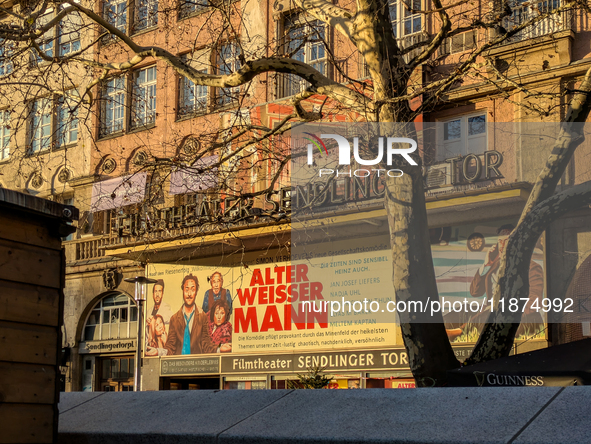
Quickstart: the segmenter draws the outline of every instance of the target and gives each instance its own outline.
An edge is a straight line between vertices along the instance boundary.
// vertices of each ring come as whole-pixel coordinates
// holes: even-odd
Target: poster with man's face
[[[157,282],[151,286],[147,305],[146,328],[146,356],[172,356],[176,355],[221,352],[231,352],[232,338],[232,325],[231,321],[233,297],[232,292],[224,286],[224,278],[231,280],[232,270],[226,267],[213,268],[209,267],[163,266],[155,265],[148,271]]]
[[[329,250],[321,248],[310,250],[309,257],[290,260],[290,256],[256,257],[231,266],[208,267],[161,264],[151,264],[148,269],[148,277],[162,281],[153,285],[153,299],[147,303],[146,356],[170,356],[209,353],[261,353],[312,350],[350,349],[354,347],[388,347],[397,345],[398,327],[394,313],[361,311],[362,302],[385,305],[393,298],[392,265],[388,253],[387,238],[380,239],[369,249],[367,239],[332,244]],[[353,312],[331,312],[330,302],[348,309],[353,308]]]
[[[484,308],[474,313],[459,313],[449,312],[443,314],[447,332],[451,342],[476,342],[479,334],[490,313],[491,299],[498,283],[497,278],[501,255],[505,248],[509,235],[513,230],[517,220],[502,220],[500,221],[441,228],[429,230],[440,301],[444,298],[449,302],[472,302]],[[540,310],[535,309],[536,305],[541,308],[544,295],[544,268],[542,242],[538,242],[530,265],[529,284],[529,301],[523,310],[522,321],[516,335],[516,339],[546,338],[545,320]]]

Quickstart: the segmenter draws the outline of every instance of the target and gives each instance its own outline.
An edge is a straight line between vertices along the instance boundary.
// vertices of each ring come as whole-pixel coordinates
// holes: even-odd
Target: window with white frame
[[[216,63],[218,74],[223,75],[229,74],[240,69],[241,65],[240,61],[241,49],[239,45],[235,42],[230,42],[220,46],[217,52],[217,63]],[[221,107],[239,99],[240,86],[237,87],[217,88],[216,93],[216,104]]]
[[[51,97],[39,99],[29,104],[28,133],[28,144],[30,153],[34,153],[55,147],[60,147],[72,144],[77,143],[78,139],[78,108],[80,105],[79,100],[76,100],[76,93],[74,89],[74,92],[69,92],[70,96]]]
[[[58,35],[59,55],[63,56],[80,50],[80,41],[83,24],[82,17],[78,11],[74,11],[63,18],[58,26]]]
[[[158,21],[158,0],[137,0],[135,14],[134,31],[137,32],[157,25]]]
[[[196,84],[188,78],[183,76],[179,82],[179,103],[178,112],[179,116],[195,114],[207,111],[208,99],[208,87]],[[202,73],[207,73],[207,71],[203,69]]]
[[[296,60],[306,63],[325,75],[328,75],[326,52],[326,26],[319,21],[311,19],[303,13],[293,13],[285,16],[283,23],[284,33],[286,40],[283,52],[287,55]],[[290,74],[282,76],[279,84],[278,97],[287,97],[298,93],[304,90],[309,83],[298,76]]]
[[[115,27],[123,33],[126,33],[127,23],[127,0],[108,0],[103,3],[103,16],[107,22]]]
[[[64,98],[59,98],[58,103],[56,116],[57,118],[57,146],[63,146],[78,142],[78,104],[75,100]]]
[[[487,134],[486,111],[457,117],[440,121],[438,126],[439,134],[439,142],[437,148],[437,160],[443,160],[459,156],[464,156],[468,154],[483,154],[487,148]]]
[[[13,53],[12,44],[7,42],[0,38],[0,77],[9,74],[13,72],[13,63],[12,59]]]
[[[147,125],[155,122],[156,112],[156,66],[152,66],[137,71],[133,73],[133,99],[132,108],[133,112],[131,121],[132,127],[138,127]]]
[[[125,108],[126,102],[125,77],[121,76],[108,80],[105,84],[103,90],[101,117],[101,135],[104,136],[123,131],[125,126]]]
[[[6,110],[0,112],[0,160],[4,160],[8,158],[10,154],[9,146],[10,138],[10,112]]]
[[[421,0],[411,0],[407,1],[403,0],[391,0],[389,4],[390,16],[395,37],[399,39],[419,33],[422,31],[422,20],[423,14],[420,13],[421,7]]]
[[[34,49],[32,61],[35,63],[42,63],[44,60],[40,53],[47,57],[54,57],[54,55],[63,56],[80,50],[80,39],[83,22],[80,12],[76,11],[72,11],[63,18],[57,26],[48,29],[36,42],[40,50]],[[52,8],[46,11],[46,13],[39,17],[35,25],[36,29],[40,29],[49,23],[55,16],[55,10]],[[53,44],[57,41],[57,52]],[[65,5],[60,8],[64,8],[70,5]],[[75,1],[79,4],[79,0]]]
[[[40,38],[36,40],[39,49],[33,49],[33,63],[35,64],[42,63],[44,60],[40,54],[41,52],[46,57],[54,57],[55,28],[51,28],[44,33]],[[38,18],[35,28],[39,29],[48,24],[54,16],[53,11],[53,7],[44,14]]]
[[[120,293],[104,297],[98,302],[91,311],[84,327],[82,340],[86,341],[116,339],[135,338],[137,335],[137,308],[132,300],[125,294]]]
[[[51,147],[52,133],[52,100],[49,98],[44,98],[32,102],[30,112],[30,150],[34,153]]]
[[[438,51],[439,56],[458,53],[474,49],[477,45],[477,36],[478,38],[477,30],[474,30],[462,33],[461,33],[449,38],[444,39]]]

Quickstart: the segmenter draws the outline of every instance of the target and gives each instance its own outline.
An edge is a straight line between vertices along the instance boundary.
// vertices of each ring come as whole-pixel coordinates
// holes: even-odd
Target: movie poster
[[[507,240],[516,223],[513,219],[500,221],[440,228],[430,230],[432,250],[440,302],[444,300],[450,303],[472,303],[477,309],[458,312],[448,309],[443,312],[448,336],[452,342],[476,342],[480,333],[490,314],[491,302],[497,283],[497,275],[500,262],[500,255],[504,250]],[[545,319],[541,308],[544,294],[543,238],[538,242],[531,261],[529,277],[529,300],[523,310],[521,324],[516,335],[516,339],[546,338]],[[510,309],[507,303],[503,309]]]
[[[332,249],[312,251],[300,260],[279,261],[272,257],[255,259],[230,266],[211,267],[161,264],[151,264],[148,269],[148,276],[159,281],[149,287],[146,322],[146,357],[213,353],[265,353],[275,351],[350,349],[357,347],[389,347],[395,345],[398,328],[395,314],[384,312],[372,312],[368,306],[371,302],[382,304],[394,299],[391,279],[392,267],[386,244],[382,241],[369,248],[366,242],[332,244]]]
[[[334,242],[324,245],[312,244],[290,256],[246,256],[238,263],[225,263],[212,267],[193,265],[153,264],[148,267],[148,276],[159,281],[149,288],[146,318],[146,356],[168,356],[222,353],[270,353],[274,352],[341,350],[360,348],[378,348],[402,345],[396,311],[402,307],[395,298],[392,280],[392,264],[387,235],[371,238]],[[439,294],[439,306],[432,300],[429,307],[418,308],[406,305],[406,309],[420,309],[424,312],[441,310],[451,342],[474,343],[490,313],[492,295],[497,283],[498,266],[514,221],[500,221],[435,229],[430,232],[433,258]],[[524,309],[516,339],[545,338],[545,319],[541,310],[536,310],[544,296],[543,250],[540,241],[531,262],[529,300]]]

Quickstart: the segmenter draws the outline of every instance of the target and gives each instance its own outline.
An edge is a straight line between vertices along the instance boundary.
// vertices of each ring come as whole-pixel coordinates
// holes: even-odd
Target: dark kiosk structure
[[[44,443],[57,442],[58,403],[60,384],[60,361],[62,350],[62,335],[65,275],[65,258],[61,238],[75,230],[68,224],[79,217],[76,208],[5,189],[0,189],[0,414],[2,421],[1,443]]]

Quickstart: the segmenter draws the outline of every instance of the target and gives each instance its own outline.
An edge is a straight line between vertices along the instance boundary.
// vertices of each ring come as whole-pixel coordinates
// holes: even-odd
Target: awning
[[[171,173],[170,184],[170,194],[174,195],[179,194],[197,193],[218,186],[218,167],[212,168],[211,166],[219,162],[219,156],[210,156],[200,159],[191,166],[183,167]]]
[[[586,339],[579,341],[573,342],[544,349],[503,358],[448,371],[449,386],[470,387],[529,386],[558,386],[591,385],[591,339]]]
[[[125,176],[100,182],[94,182],[91,197],[91,212],[95,212],[117,208],[141,202],[144,198],[146,185],[147,173],[143,172],[129,176]]]

